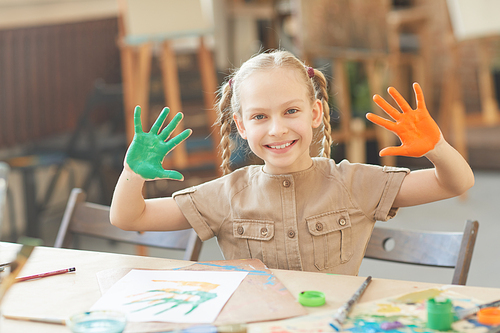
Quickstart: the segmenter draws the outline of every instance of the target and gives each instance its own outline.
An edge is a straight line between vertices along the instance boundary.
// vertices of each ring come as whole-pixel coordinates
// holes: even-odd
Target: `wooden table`
[[[15,284],[8,292],[2,305],[2,312],[6,314],[30,316],[66,317],[79,312],[87,311],[101,296],[96,273],[111,268],[127,268],[168,269],[187,266],[192,263],[185,261],[87,251],[38,247],[33,253],[20,275],[26,275],[76,266],[76,272]],[[308,313],[318,313],[327,310],[334,310],[346,302],[365,279],[361,277],[280,270],[272,270],[294,296],[305,290],[322,290],[326,296],[326,304],[318,308],[307,308]],[[382,279],[374,279],[359,301],[364,302],[439,286],[435,284]],[[18,333],[30,332],[45,333],[69,332],[68,328],[57,325],[11,320],[0,318],[0,332]],[[500,299],[500,288],[464,287],[452,287],[463,295],[487,302]],[[10,243],[0,242],[0,262],[12,260],[20,245]]]

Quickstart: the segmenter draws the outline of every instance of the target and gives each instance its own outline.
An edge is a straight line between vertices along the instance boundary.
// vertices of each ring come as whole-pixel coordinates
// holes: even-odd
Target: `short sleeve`
[[[222,177],[213,181],[179,191],[175,192],[172,196],[181,210],[183,214],[196,232],[202,241],[207,240],[217,235],[221,225],[229,214],[229,204],[228,195],[226,189],[226,185]]]
[[[411,171],[405,168],[401,168],[389,167],[383,167],[383,172],[387,174],[387,177],[380,201],[375,211],[374,216],[375,220],[386,221],[391,218],[395,216],[399,208],[393,207],[393,203],[400,189],[402,183],[407,174]]]
[[[373,220],[386,221],[396,215],[398,209],[392,207],[394,201],[398,193],[405,176],[409,173],[410,169],[365,164],[351,163],[347,161],[343,161],[339,163],[339,170],[344,183],[351,193],[351,197],[356,204],[364,213],[369,218]]]

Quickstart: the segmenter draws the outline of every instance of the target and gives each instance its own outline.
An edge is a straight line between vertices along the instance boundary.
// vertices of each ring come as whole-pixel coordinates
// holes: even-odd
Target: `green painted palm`
[[[130,168],[136,173],[146,179],[164,179],[183,180],[183,175],[177,171],[173,170],[165,170],[162,165],[163,158],[173,149],[182,142],[189,137],[192,132],[189,128],[176,136],[168,140],[168,139],[183,117],[182,113],[177,113],[169,124],[159,133],[158,133],[169,112],[169,108],[164,108],[147,134],[143,130],[141,120],[141,108],[137,105],[134,111],[134,126],[135,132],[133,140],[127,152],[126,161]]]

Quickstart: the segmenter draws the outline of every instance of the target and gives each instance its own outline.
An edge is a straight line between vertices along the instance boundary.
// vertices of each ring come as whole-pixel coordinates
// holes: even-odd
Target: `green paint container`
[[[442,331],[447,331],[451,329],[451,325],[453,321],[453,308],[452,303],[450,299],[445,299],[441,300],[433,298],[427,300],[427,313],[428,317],[427,322],[427,327],[431,329]]]

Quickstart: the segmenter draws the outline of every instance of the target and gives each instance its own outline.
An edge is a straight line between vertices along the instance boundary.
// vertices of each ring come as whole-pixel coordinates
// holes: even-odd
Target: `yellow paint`
[[[151,280],[154,282],[167,282],[174,283],[178,285],[183,286],[198,287],[198,290],[207,292],[216,289],[220,285],[206,282],[188,281],[177,281],[157,280]],[[173,290],[177,290],[175,289],[170,289]],[[161,290],[165,290],[167,289],[163,289]]]
[[[394,301],[398,303],[416,303],[432,298],[439,296],[443,291],[438,289],[432,288],[403,295],[395,299]]]
[[[377,310],[378,313],[389,313],[400,312],[401,310],[400,308],[391,304],[385,304],[381,303],[376,305],[379,307]]]

